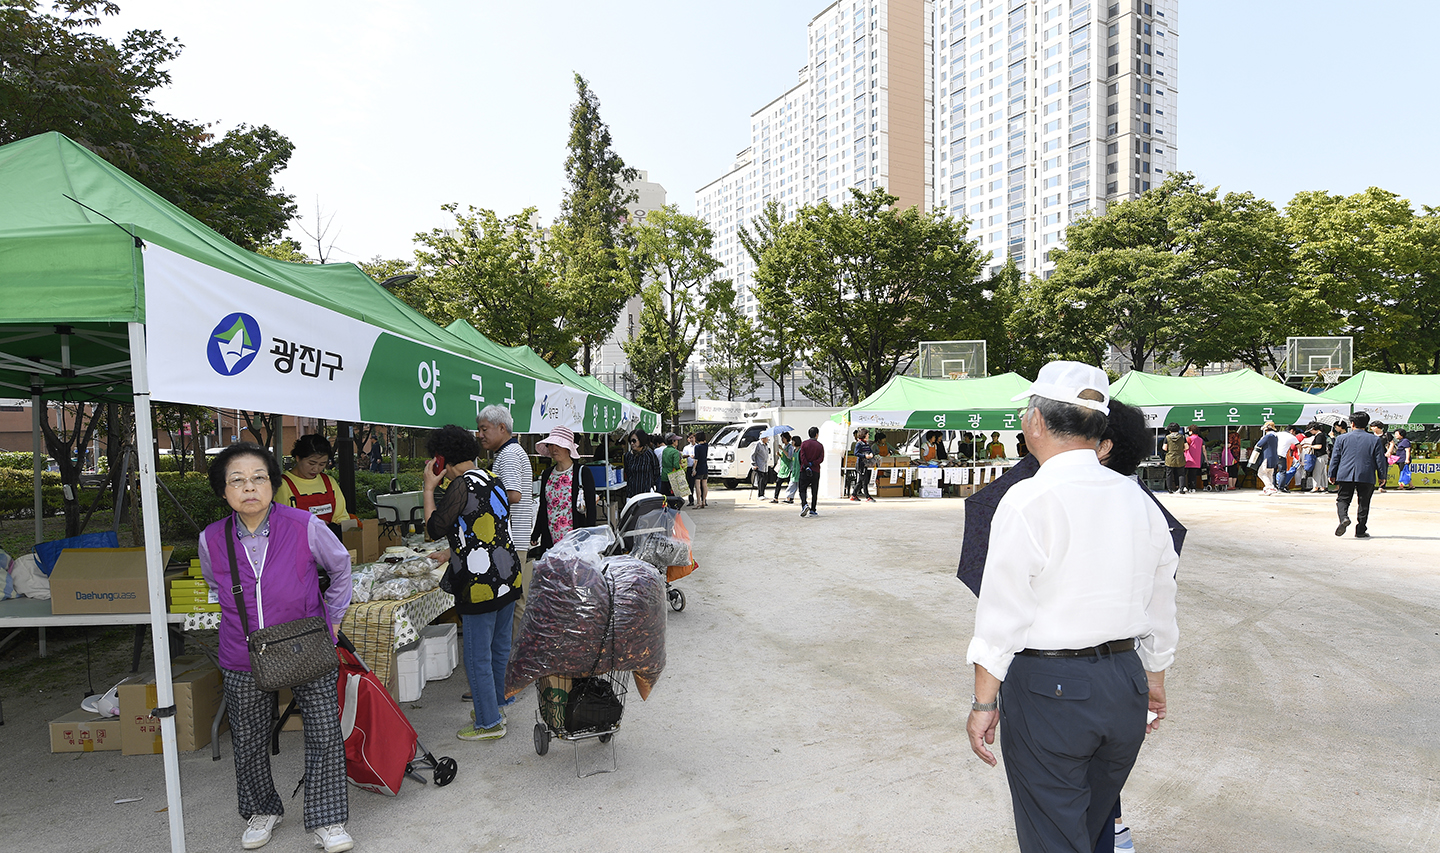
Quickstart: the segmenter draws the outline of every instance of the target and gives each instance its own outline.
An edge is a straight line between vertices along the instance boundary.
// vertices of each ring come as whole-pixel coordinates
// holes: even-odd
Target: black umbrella
[[[975,595],[979,595],[988,551],[991,525],[996,508],[1010,487],[1033,476],[1041,465],[1033,456],[1027,456],[997,479],[965,500],[965,522],[961,556],[957,576]],[[1167,522],[1177,554],[1181,551],[1187,530],[1158,500],[1144,484],[1137,481],[1137,486],[1145,491],[1159,507]]]

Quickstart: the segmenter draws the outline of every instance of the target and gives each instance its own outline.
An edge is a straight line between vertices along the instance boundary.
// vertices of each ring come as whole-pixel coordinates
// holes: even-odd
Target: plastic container
[[[418,640],[402,647],[396,653],[397,700],[401,702],[417,701],[421,696],[426,678],[425,657],[421,649],[421,642]]]
[[[449,678],[458,664],[458,644],[457,625],[452,623],[427,626],[423,631],[419,641],[424,659],[426,681],[443,680]]]

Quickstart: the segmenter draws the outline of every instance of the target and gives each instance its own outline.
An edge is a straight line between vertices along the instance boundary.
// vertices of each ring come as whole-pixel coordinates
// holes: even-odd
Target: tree
[[[781,271],[779,267],[762,264],[767,249],[775,242],[785,223],[783,209],[776,200],[767,202],[760,216],[753,221],[754,234],[743,224],[738,227],[738,238],[754,264],[758,307],[756,324],[757,368],[779,388],[779,406],[786,406],[785,385],[800,357],[798,319],[794,302],[784,297],[790,282],[773,278]]]
[[[857,401],[880,387],[917,351],[919,340],[972,331],[980,320],[974,306],[981,297],[979,277],[983,254],[965,236],[964,223],[942,214],[922,214],[917,209],[891,210],[897,199],[881,190],[864,193],[852,189],[852,200],[839,210],[825,201],[801,209],[762,253],[762,268],[756,273],[757,289],[776,311],[793,311],[798,348],[806,351],[812,368],[832,369],[848,403]]]
[[[758,333],[748,317],[737,308],[732,288],[726,299],[719,300],[705,359],[708,392],[726,401],[750,400],[758,385],[756,375],[760,349]]]
[[[149,93],[172,80],[165,66],[179,56],[183,45],[155,30],[132,30],[117,44],[90,31],[104,15],[118,15],[120,7],[107,0],[61,0],[50,5],[57,14],[41,13],[39,0],[0,0],[0,145],[52,130],[65,134],[236,243],[249,248],[276,239],[296,212],[292,197],[275,189],[274,175],[285,168],[294,148],[287,138],[266,126],[239,125],[217,138],[211,126],[170,116],[155,110]]]
[[[658,348],[665,366],[666,401],[662,411],[669,414],[673,428],[678,428],[679,404],[682,395],[684,370],[694,352],[699,336],[713,325],[716,312],[727,298],[733,304],[734,293],[728,280],[717,282],[712,277],[722,265],[711,253],[713,234],[703,220],[680,212],[673,204],[650,213],[644,224],[634,229],[635,263],[647,283],[642,290],[641,324],[655,330],[649,342]]]
[[[491,340],[506,346],[526,345],[554,365],[571,362],[577,348],[566,311],[567,304],[554,280],[555,271],[544,231],[538,226],[535,208],[528,208],[515,215],[502,217],[492,211],[472,207],[462,214],[454,202],[441,207],[456,218],[453,227],[417,234],[416,269],[422,278],[397,290],[398,295],[441,326],[462,318]]]
[[[624,377],[632,400],[642,406],[658,412],[662,419],[669,417],[673,421],[677,413],[672,411],[669,363],[662,341],[664,334],[660,314],[642,311],[636,335],[620,344],[627,357],[628,366]]]
[[[583,374],[590,374],[593,351],[612,331],[626,300],[638,291],[638,276],[628,256],[630,247],[624,226],[627,216],[626,205],[634,201],[636,194],[624,186],[639,176],[613,149],[609,128],[600,118],[598,100],[580,74],[574,74],[578,101],[572,106],[567,158],[564,166],[568,185],[552,235],[561,264],[559,282],[566,308],[566,325],[571,335],[581,344]]]
[[[172,451],[177,461],[177,471],[193,470],[204,472],[203,458],[204,452],[201,436],[213,432],[215,427],[213,410],[198,406],[167,404],[155,404],[153,409],[156,426],[167,433]]]
[[[1315,289],[1333,313],[1330,332],[1354,336],[1355,369],[1375,368],[1389,372],[1440,371],[1440,329],[1437,325],[1437,304],[1440,300],[1440,272],[1435,251],[1440,247],[1440,219],[1432,207],[1417,217],[1409,202],[1387,191],[1373,187],[1348,197],[1320,191],[1298,193],[1286,208],[1287,223],[1296,243],[1297,275]]]
[[[1007,263],[985,281],[981,300],[977,305],[981,326],[974,338],[986,340],[987,372],[991,375],[1014,372],[1033,377],[1048,359],[1050,348],[1042,336],[1043,329],[1035,319],[1033,283],[1027,280],[1013,259],[1007,259]]]

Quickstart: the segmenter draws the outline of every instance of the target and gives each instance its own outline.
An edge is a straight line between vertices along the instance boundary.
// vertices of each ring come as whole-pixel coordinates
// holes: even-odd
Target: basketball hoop
[[[969,375],[968,371],[952,371],[947,374],[949,379],[954,380],[969,379]]]
[[[1336,385],[1340,381],[1343,370],[1341,367],[1316,368],[1316,375],[1326,387]]]

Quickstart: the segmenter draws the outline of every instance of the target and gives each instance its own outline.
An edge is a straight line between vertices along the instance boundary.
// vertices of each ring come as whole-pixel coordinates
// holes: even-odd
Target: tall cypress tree
[[[627,298],[638,292],[638,274],[631,260],[631,241],[626,231],[627,207],[638,196],[624,185],[638,176],[613,149],[609,127],[600,119],[599,102],[584,78],[576,72],[577,101],[571,108],[569,151],[564,165],[568,186],[553,236],[562,261],[559,284],[566,307],[564,326],[582,346],[582,373],[591,373],[593,350],[611,333]]]

